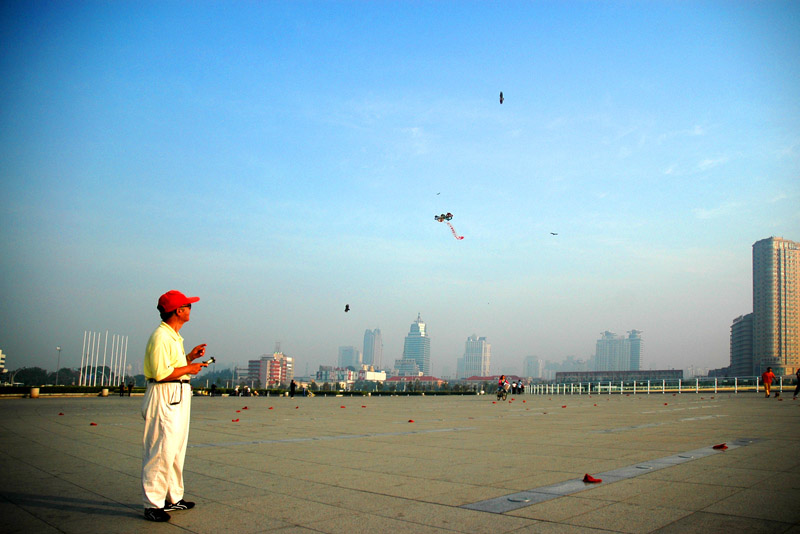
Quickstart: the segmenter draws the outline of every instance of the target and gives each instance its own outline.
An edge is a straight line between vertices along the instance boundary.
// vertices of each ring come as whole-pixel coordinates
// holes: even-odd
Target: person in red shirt
[[[761,378],[763,383],[766,395],[766,399],[770,397],[770,393],[771,385],[775,377],[771,367],[768,367],[766,372],[763,373]]]
[[[800,367],[798,367],[796,373],[797,382],[796,383],[796,387],[793,396],[793,400],[797,400],[798,393],[800,393]]]

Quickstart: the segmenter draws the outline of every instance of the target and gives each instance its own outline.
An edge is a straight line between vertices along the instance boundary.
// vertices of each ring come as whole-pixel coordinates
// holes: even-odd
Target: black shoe
[[[175,503],[166,503],[163,511],[176,511],[187,510],[191,509],[195,506],[195,502],[186,501],[182,499]]]
[[[144,515],[145,519],[156,522],[166,522],[170,520],[170,516],[164,509],[160,508],[146,508],[144,511]]]

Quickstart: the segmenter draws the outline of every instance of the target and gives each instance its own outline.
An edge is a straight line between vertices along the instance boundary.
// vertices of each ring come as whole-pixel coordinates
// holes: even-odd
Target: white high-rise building
[[[411,324],[410,331],[406,337],[404,342],[403,357],[404,360],[410,359],[415,361],[420,371],[426,376],[430,376],[430,338],[426,331],[426,325],[422,320],[419,313],[416,321]]]
[[[594,367],[596,371],[617,371],[640,370],[642,354],[642,344],[641,331],[637,330],[628,331],[628,337],[619,336],[612,332],[606,331],[601,334],[601,338],[596,343],[596,349]]]
[[[794,374],[800,365],[800,243],[774,237],[755,242],[753,246],[753,361],[757,373],[764,372],[769,365],[777,376]]]
[[[468,337],[465,343],[465,350],[464,355],[458,362],[459,378],[468,378],[474,376],[490,376],[491,344],[487,342],[485,337],[478,338],[474,333],[472,336]]]

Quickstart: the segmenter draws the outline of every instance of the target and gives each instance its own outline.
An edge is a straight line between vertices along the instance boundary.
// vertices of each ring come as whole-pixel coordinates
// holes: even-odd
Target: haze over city
[[[643,331],[643,370],[727,366],[732,319],[752,311],[752,243],[772,235],[800,241],[800,7],[796,2],[549,2],[467,3],[462,2],[66,3],[9,1],[0,6],[0,347],[10,368],[37,366],[55,371],[58,345],[62,367],[79,367],[84,330],[129,336],[128,362],[140,370],[146,340],[159,321],[155,301],[170,288],[201,297],[182,332],[187,348],[205,342],[220,366],[243,365],[280,345],[302,375],[337,361],[338,346],[361,346],[365,329],[381,328],[384,365],[402,357],[403,339],[419,312],[430,334],[432,373],[454,368],[468,335],[485,336],[492,347],[492,371],[521,370],[525,355],[552,361],[591,357],[601,332]],[[451,211],[459,240],[433,216]]]

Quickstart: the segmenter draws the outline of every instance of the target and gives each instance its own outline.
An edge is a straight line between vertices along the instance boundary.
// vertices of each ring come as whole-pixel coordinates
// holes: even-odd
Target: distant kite
[[[346,304],[345,307],[344,311],[347,312],[351,311],[350,310],[349,304]]]
[[[501,105],[503,104],[504,100],[503,92],[501,90],[499,97],[499,101]]]
[[[554,236],[558,235],[558,233],[552,232],[549,233]]]
[[[459,236],[452,225],[449,221],[453,219],[453,214],[448,212],[448,213],[434,216],[434,219],[439,222],[445,222],[450,228],[455,238],[459,240],[463,240],[464,238],[463,236]]]

